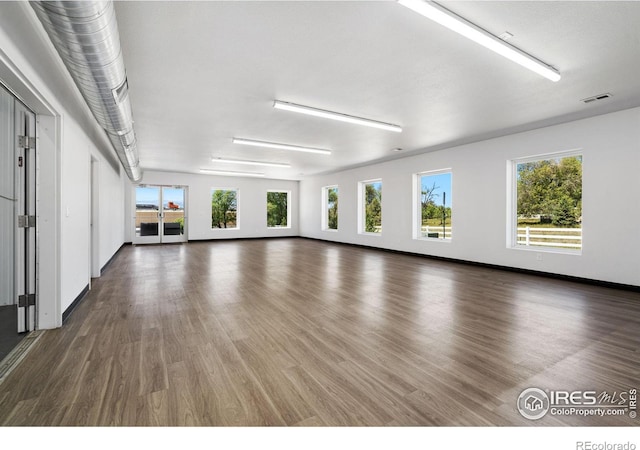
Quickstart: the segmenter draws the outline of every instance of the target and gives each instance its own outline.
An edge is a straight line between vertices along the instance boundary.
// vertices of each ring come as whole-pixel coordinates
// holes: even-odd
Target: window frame
[[[212,223],[210,230],[221,231],[232,231],[240,229],[240,207],[239,209],[240,201],[240,188],[223,187],[225,188],[219,187],[213,187],[210,189],[209,202],[211,206],[211,201],[214,191],[236,191],[236,226],[232,228],[220,228],[214,227]]]
[[[340,208],[339,199],[339,185],[330,185],[322,187],[322,220],[321,227],[322,231],[335,232],[339,231],[339,212]],[[337,192],[338,198],[337,220],[338,224],[335,229],[329,227],[329,209],[328,205],[329,199],[329,191],[334,188]]]
[[[292,229],[291,220],[291,190],[281,189],[270,189],[266,191],[265,200],[266,217],[265,215],[266,225],[267,229]],[[269,226],[268,221],[268,193],[283,193],[287,195],[287,217],[286,215],[287,225],[285,226]]]
[[[570,157],[580,156],[583,171],[582,174],[582,182],[584,188],[584,164],[585,160],[582,147],[577,149],[565,150],[512,159],[507,161],[507,218],[506,222],[507,228],[506,232],[508,249],[540,253],[552,253],[568,255],[581,256],[584,248],[584,232],[583,223],[581,226],[581,248],[569,248],[528,245],[518,244],[518,213],[517,168],[519,164],[540,161],[557,159],[558,160]],[[538,260],[543,259],[539,255]]]
[[[369,232],[365,230],[366,222],[366,204],[365,200],[366,190],[366,186],[375,183],[381,183],[380,191],[382,191],[383,182],[382,178],[377,178],[373,179],[358,181],[358,230],[358,234],[372,236],[381,236],[383,231],[382,216],[383,202],[381,197],[380,206],[380,228],[381,226],[380,232]]]
[[[413,239],[423,241],[436,242],[451,243],[453,239],[453,177],[453,172],[452,168],[443,168],[419,172],[414,174],[413,182],[414,204]],[[439,238],[422,236],[422,177],[425,176],[439,175],[441,174],[450,174],[451,178],[450,188],[451,214],[451,230],[449,238]]]

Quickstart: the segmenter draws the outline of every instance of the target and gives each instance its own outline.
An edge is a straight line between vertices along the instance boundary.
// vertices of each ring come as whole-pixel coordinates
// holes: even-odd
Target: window
[[[211,194],[211,227],[215,229],[234,229],[238,228],[237,206],[238,198],[238,189],[212,189]]]
[[[515,225],[513,232],[513,246],[518,247],[534,247],[538,249],[546,247],[558,250],[570,251],[581,250],[582,246],[582,156],[578,154],[570,154],[549,155],[546,159],[535,158],[513,161],[515,192]]]
[[[330,186],[323,189],[323,205],[324,203],[323,226],[324,230],[338,230],[338,186]]]
[[[290,216],[289,203],[289,192],[273,191],[269,191],[267,194],[267,226],[270,228],[285,228],[289,227],[290,219],[289,221]]]
[[[382,195],[382,180],[372,180],[359,183],[360,189],[360,210],[359,229],[361,233],[375,233],[380,234],[382,231],[382,213],[381,209]]]
[[[452,236],[452,172],[448,169],[421,173],[416,175],[417,195],[417,229],[413,236],[419,239],[429,239],[450,240]]]

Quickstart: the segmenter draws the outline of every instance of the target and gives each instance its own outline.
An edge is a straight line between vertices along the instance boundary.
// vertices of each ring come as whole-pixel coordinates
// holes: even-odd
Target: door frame
[[[35,113],[36,159],[35,175],[37,220],[36,231],[36,246],[37,264],[36,289],[39,294],[36,318],[36,329],[50,329],[60,327],[62,323],[61,292],[61,212],[60,207],[61,187],[62,117],[60,113],[34,85],[28,81],[28,78],[0,48],[0,84],[22,104]]]

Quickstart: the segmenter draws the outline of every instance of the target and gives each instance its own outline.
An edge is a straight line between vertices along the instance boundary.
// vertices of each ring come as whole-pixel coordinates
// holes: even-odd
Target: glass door
[[[133,244],[186,242],[185,226],[186,216],[186,188],[182,186],[170,186],[140,185],[135,187],[135,202],[134,233]]]
[[[160,243],[159,227],[160,219],[160,187],[156,186],[151,186],[141,185],[135,187],[135,214],[134,221],[135,233],[133,239],[133,244],[152,243]]]
[[[184,232],[185,220],[185,188],[177,186],[173,187],[163,186],[161,194],[162,201],[161,228],[162,232],[161,241],[166,243],[173,242],[182,242],[186,241]]]

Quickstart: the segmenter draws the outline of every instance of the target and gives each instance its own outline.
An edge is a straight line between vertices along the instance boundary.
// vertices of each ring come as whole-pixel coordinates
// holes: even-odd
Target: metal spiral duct
[[[125,69],[121,49],[115,12],[112,1],[42,1],[31,4],[97,121],[105,129],[128,176],[134,182],[140,182],[142,175],[139,165],[137,146]]]

